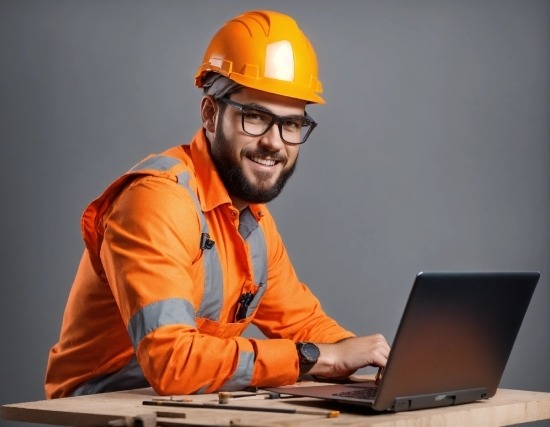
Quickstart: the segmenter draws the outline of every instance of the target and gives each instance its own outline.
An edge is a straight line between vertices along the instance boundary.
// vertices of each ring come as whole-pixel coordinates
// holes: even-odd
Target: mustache
[[[286,162],[288,157],[278,152],[275,153],[264,148],[258,148],[245,151],[244,154],[248,157],[256,157],[265,158],[280,162]]]

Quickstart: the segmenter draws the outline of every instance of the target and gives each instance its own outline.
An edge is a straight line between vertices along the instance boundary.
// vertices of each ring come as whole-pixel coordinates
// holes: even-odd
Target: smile
[[[270,159],[266,159],[258,157],[251,157],[250,160],[261,165],[266,166],[273,166],[278,163],[277,162],[277,161]]]

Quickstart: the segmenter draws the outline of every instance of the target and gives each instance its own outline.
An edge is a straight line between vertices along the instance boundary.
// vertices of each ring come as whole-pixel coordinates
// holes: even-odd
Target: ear
[[[216,120],[216,113],[219,111],[218,106],[213,97],[209,95],[205,95],[201,101],[201,116],[203,127],[206,131],[213,133],[215,132]]]

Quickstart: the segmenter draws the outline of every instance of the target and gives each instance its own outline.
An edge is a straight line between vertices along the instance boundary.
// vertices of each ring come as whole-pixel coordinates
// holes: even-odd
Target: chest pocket
[[[222,338],[230,338],[236,336],[240,336],[253,320],[255,313],[266,290],[266,284],[261,283],[258,285],[253,285],[254,292],[250,303],[246,306],[244,318],[230,322],[222,322],[202,317],[196,317],[197,328],[203,333],[216,336]],[[240,309],[236,306],[236,312]]]

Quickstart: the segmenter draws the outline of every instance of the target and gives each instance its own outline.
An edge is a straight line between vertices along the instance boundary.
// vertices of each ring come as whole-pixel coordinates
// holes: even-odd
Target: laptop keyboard
[[[336,392],[333,396],[343,397],[347,397],[365,400],[373,400],[376,396],[379,387],[366,387],[368,388],[363,388],[356,390],[349,391],[337,393]]]

